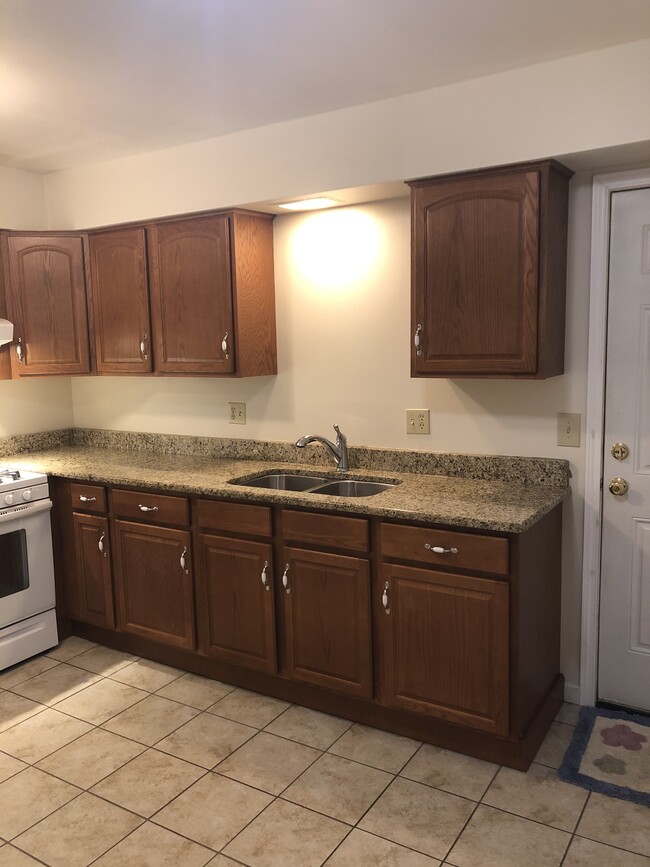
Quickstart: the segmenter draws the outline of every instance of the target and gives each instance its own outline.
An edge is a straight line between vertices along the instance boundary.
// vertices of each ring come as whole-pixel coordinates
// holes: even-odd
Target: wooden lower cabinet
[[[393,565],[383,564],[378,592],[382,599],[382,614],[378,620],[382,656],[381,677],[384,703],[402,709],[426,714],[450,722],[501,735],[508,734],[509,672],[509,586],[507,582]]]
[[[200,649],[206,655],[242,666],[272,673],[277,671],[273,587],[272,547],[266,543],[230,538],[201,532],[198,547],[200,561],[197,576],[198,625]]]
[[[75,551],[77,602],[76,616],[82,621],[107,628],[114,628],[115,624],[108,521],[107,517],[74,512],[72,517]]]
[[[190,650],[195,648],[193,608],[193,582],[191,570],[191,540],[189,531],[155,525],[143,524],[121,520],[114,520],[116,555],[115,574],[120,630],[159,642]]]
[[[372,696],[372,674],[369,561],[360,558],[285,547],[283,555],[283,578],[276,590],[284,596],[286,655],[286,670],[289,677],[367,699]]]

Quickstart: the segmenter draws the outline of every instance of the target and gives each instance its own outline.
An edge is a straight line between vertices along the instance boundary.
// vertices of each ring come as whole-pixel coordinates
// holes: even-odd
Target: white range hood
[[[7,320],[0,318],[0,346],[12,342],[13,338],[13,324]]]

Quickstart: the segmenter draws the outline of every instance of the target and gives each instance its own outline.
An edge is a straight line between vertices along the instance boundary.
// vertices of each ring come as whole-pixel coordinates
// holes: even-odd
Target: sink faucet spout
[[[297,440],[295,445],[299,448],[303,448],[313,442],[321,443],[328,451],[335,461],[336,465],[338,471],[345,472],[349,469],[348,458],[347,438],[340,430],[338,424],[334,424],[334,429],[337,435],[336,443],[332,443],[329,439],[319,435],[306,435],[301,437]]]

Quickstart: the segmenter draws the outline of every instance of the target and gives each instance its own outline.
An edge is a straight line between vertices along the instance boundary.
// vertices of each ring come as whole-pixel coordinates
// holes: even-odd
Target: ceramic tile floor
[[[253,867],[441,867],[650,867],[650,809],[594,794],[558,781],[556,773],[576,720],[577,708],[565,704],[528,773],[524,774],[211,681],[72,637],[50,652],[0,674],[0,867],[46,864],[55,867],[233,867],[238,864]]]

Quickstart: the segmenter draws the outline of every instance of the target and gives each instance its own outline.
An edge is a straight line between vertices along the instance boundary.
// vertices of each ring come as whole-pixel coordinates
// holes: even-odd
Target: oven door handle
[[[34,516],[40,512],[49,511],[52,507],[52,502],[49,498],[26,504],[19,504],[11,508],[6,512],[0,512],[0,525]]]

